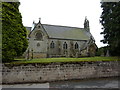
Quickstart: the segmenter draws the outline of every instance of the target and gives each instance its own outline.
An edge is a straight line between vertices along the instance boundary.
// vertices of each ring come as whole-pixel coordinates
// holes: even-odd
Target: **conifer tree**
[[[20,56],[21,56],[26,49],[28,45],[28,43],[26,37],[26,28],[23,26],[22,21],[21,13],[19,12],[19,8],[20,2],[2,2],[2,61],[4,62],[8,61],[7,62],[12,60],[15,58],[13,57]]]
[[[103,2],[102,1],[101,6],[103,10],[101,17],[101,21],[100,21],[103,26],[103,31],[104,32],[100,33],[104,35],[104,40],[102,40],[103,43],[107,43],[110,49],[112,55],[116,55],[119,56],[120,54],[120,2]]]

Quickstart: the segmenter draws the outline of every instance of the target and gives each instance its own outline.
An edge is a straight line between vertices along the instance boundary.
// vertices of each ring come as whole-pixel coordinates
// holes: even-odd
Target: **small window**
[[[78,43],[75,43],[75,49],[78,49],[79,47]]]
[[[37,47],[41,46],[40,45],[40,43],[37,43]]]
[[[67,49],[67,44],[66,41],[63,45],[63,49]]]
[[[55,43],[52,41],[50,45],[50,48],[55,48]]]

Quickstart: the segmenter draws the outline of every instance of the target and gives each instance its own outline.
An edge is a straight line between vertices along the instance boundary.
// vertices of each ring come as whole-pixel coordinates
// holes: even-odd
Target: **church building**
[[[97,47],[95,43],[95,41],[91,33],[90,34],[89,22],[86,17],[84,23],[84,28],[73,27],[63,26],[55,25],[41,24],[41,23],[40,19],[38,23],[33,22],[33,26],[31,27],[26,27],[28,35],[27,37],[29,44],[29,45],[25,53],[23,54],[29,58],[43,58],[60,57],[76,57],[91,56],[95,56],[95,54]]]

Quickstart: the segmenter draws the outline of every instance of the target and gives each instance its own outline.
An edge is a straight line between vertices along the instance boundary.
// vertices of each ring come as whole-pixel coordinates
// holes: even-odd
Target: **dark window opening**
[[[55,48],[55,43],[52,41],[50,45],[50,48]]]
[[[41,46],[40,45],[40,43],[37,43],[37,47]]]
[[[63,45],[63,49],[67,49],[67,44],[66,41]]]
[[[78,43],[75,44],[75,49],[78,49],[79,47]]]
[[[40,28],[40,26],[37,27]]]

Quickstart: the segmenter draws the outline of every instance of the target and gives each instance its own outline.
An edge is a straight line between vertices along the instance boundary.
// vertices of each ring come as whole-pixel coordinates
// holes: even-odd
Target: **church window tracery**
[[[66,41],[63,45],[63,49],[67,49],[67,44]]]
[[[52,41],[50,45],[50,48],[55,48],[55,43]]]
[[[38,40],[42,40],[42,33],[41,32],[37,32],[35,36],[36,39]]]

